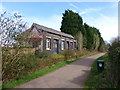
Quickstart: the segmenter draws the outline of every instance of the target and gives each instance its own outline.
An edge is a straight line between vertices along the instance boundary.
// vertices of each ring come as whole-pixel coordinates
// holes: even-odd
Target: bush
[[[71,58],[75,57],[75,52],[71,49],[70,48],[68,49],[64,52],[64,56],[65,60],[67,60]]]
[[[24,55],[24,53],[20,53],[16,54],[15,55],[7,52],[3,54],[2,57],[3,61],[2,62],[2,77],[3,83],[5,83],[9,81],[16,80],[18,80],[22,77],[29,74],[30,72],[35,70],[35,68],[37,65],[38,60],[36,59],[34,55]]]
[[[35,55],[39,58],[51,57],[50,56],[50,54],[43,52],[35,52]]]
[[[110,87],[120,87],[119,84],[120,86],[120,40],[119,39],[115,39],[110,46],[108,51],[109,59],[107,63],[106,72],[106,78],[110,83]]]
[[[64,56],[62,55],[57,55],[58,56],[54,57],[56,55],[51,56],[52,55],[43,52],[41,53],[36,54],[38,55],[28,54],[24,54],[22,50],[20,50],[14,49],[15,52],[18,52],[16,53],[11,53],[9,49],[10,48],[3,50],[2,53],[2,60],[3,58],[2,65],[2,78],[3,84],[4,84],[11,81],[16,80],[22,79],[25,76],[29,75],[37,70],[45,68],[47,68],[54,65],[59,62],[64,60]]]
[[[76,57],[80,57],[84,55],[86,55],[90,53],[90,51],[86,50],[82,49],[84,50],[78,51],[76,53]]]

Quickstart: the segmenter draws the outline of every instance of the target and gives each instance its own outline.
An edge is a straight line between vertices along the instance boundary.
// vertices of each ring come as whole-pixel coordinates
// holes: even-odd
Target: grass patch
[[[62,54],[52,54],[52,57],[57,58],[64,58],[64,55]]]
[[[91,67],[91,72],[87,79],[86,80],[84,86],[86,88],[104,88],[104,86],[106,82],[104,78],[105,76],[105,71],[101,72],[98,72],[97,67],[96,61],[95,60]],[[108,59],[108,55],[106,54],[97,59],[98,60],[107,60]]]
[[[33,79],[37,78],[46,74],[59,68],[71,63],[82,58],[83,58],[96,54],[100,53],[98,52],[93,52],[91,53],[90,53],[86,55],[82,56],[78,58],[75,58],[64,61],[61,61],[54,65],[48,67],[44,69],[38,70],[35,72],[29,75],[23,77],[22,76],[20,80],[16,80],[6,83],[8,84],[3,84],[2,88],[12,88],[16,86],[29,81]],[[58,55],[57,54],[54,56],[59,57],[57,56],[62,57],[64,56],[62,54]]]

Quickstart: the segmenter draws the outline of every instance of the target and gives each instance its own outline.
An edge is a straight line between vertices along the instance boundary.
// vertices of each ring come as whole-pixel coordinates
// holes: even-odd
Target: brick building
[[[66,49],[71,48],[72,50],[76,50],[76,39],[73,39],[75,38],[71,35],[55,30],[41,25],[39,25],[35,23],[33,23],[30,29],[26,30],[29,31],[30,34],[28,35],[29,41],[30,44],[31,42],[32,47],[37,48],[44,52],[51,53],[63,53]]]

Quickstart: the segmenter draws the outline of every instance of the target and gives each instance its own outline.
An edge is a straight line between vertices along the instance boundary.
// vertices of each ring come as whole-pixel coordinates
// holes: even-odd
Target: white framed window
[[[46,50],[50,50],[51,48],[51,40],[52,39],[48,38],[46,40]]]
[[[61,50],[64,50],[65,48],[65,42],[63,40],[61,43]]]

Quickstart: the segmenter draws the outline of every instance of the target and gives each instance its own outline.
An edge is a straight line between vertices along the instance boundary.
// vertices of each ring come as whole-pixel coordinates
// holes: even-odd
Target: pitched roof
[[[74,38],[72,35],[68,34],[55,30],[51,28],[46,27],[35,23],[34,22],[32,26],[35,26],[37,30],[42,30],[52,33],[60,35],[71,38]]]

